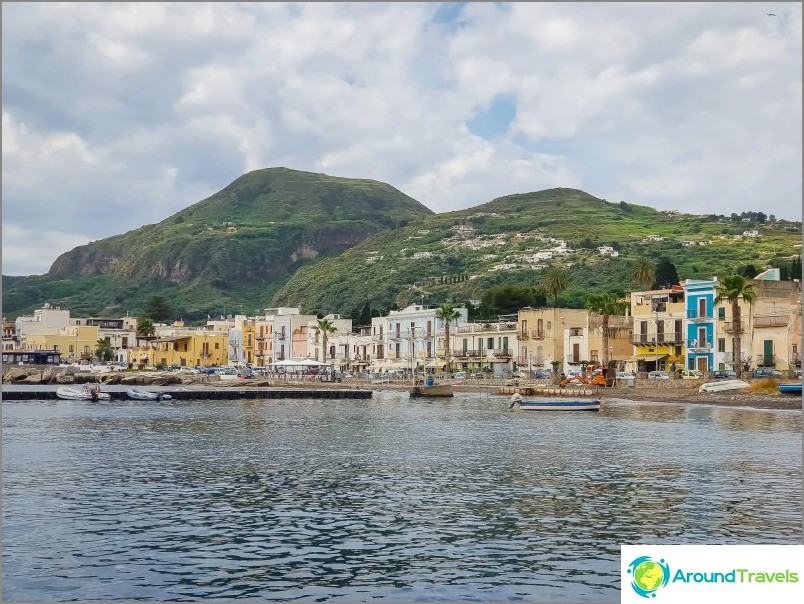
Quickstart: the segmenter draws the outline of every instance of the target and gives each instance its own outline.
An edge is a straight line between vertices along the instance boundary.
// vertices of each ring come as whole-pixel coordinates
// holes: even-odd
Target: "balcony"
[[[276,334],[277,339],[281,341],[284,341],[286,338],[286,334],[282,332]]]
[[[531,330],[531,337],[535,339],[544,339],[545,335],[543,330]]]
[[[705,321],[710,321],[714,320],[714,316],[711,310],[706,310],[701,314],[698,309],[687,309],[686,315],[688,319],[694,322]]]
[[[526,330],[521,330],[518,335],[520,340],[525,340],[530,339],[530,335],[528,331]]]
[[[792,353],[791,355],[790,364],[793,365],[800,367],[801,365],[801,357],[799,353]]]
[[[704,352],[710,352],[712,349],[712,341],[700,341],[693,339],[687,341],[687,350],[693,352],[697,351]]]
[[[730,320],[723,322],[723,331],[727,333],[742,333],[746,331],[746,321],[742,320],[738,323],[734,321]]]
[[[566,358],[566,362],[569,364],[580,364],[582,360],[580,356],[578,356],[568,355]]]
[[[510,357],[513,355],[513,351],[509,349],[494,349],[493,352],[493,356],[497,358],[505,358]]]
[[[789,315],[771,315],[769,316],[755,316],[754,319],[753,324],[755,328],[774,327],[783,327],[788,325]]]
[[[735,361],[735,356],[734,352],[724,352],[723,355],[724,362],[732,365]],[[748,356],[744,353],[736,356],[738,361],[744,361],[748,360]]]

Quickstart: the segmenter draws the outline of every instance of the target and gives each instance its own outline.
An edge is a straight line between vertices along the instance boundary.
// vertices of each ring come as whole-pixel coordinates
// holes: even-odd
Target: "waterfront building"
[[[2,352],[2,361],[3,365],[58,365],[61,361],[60,357],[61,353],[54,350],[40,350],[4,349]]]
[[[136,330],[137,322],[136,318],[127,316],[120,318],[102,318],[98,317],[84,318],[70,318],[70,324],[81,326],[98,326],[98,339],[105,340],[109,345],[113,354],[114,362],[129,363],[129,351],[136,343]]]
[[[446,364],[445,353],[445,338],[444,321],[436,318],[437,308],[413,304],[401,310],[390,311],[387,317],[372,318],[373,352],[373,366],[379,370],[396,369],[410,369],[414,367],[440,368]],[[467,324],[468,314],[467,308],[455,306],[460,316],[458,320],[451,323],[451,337],[456,327]],[[454,354],[451,346],[451,356]]]
[[[261,367],[266,367],[270,365],[274,362],[273,355],[273,322],[268,320],[264,317],[256,317],[254,322],[255,342],[255,353],[254,366]]]
[[[132,362],[139,365],[158,366],[202,367],[225,366],[228,362],[228,351],[229,335],[227,331],[213,330],[202,328],[185,328],[179,324],[168,330],[162,330],[159,336],[131,351]]]
[[[642,372],[661,370],[670,371],[674,364],[677,369],[683,369],[685,353],[684,322],[686,318],[685,293],[683,288],[679,285],[668,289],[640,291],[632,292],[630,296],[631,301],[630,309],[633,325],[632,331],[633,355],[626,360],[626,369]]]
[[[271,334],[271,345],[274,362],[291,358],[307,358],[307,324],[311,321],[317,321],[316,315],[306,314],[301,314],[298,307],[274,307],[265,309],[265,320],[272,324]]]
[[[327,334],[327,351],[323,350],[323,342],[324,334],[318,330],[318,319],[309,321],[306,327],[307,343],[307,357],[317,361],[328,362],[335,360],[344,362],[349,356],[350,351],[349,335],[352,331],[352,318],[343,318],[338,314],[328,314],[323,319],[329,321],[336,330]]]
[[[19,348],[19,342],[16,333],[16,327],[14,322],[3,320],[3,333],[2,340],[3,350],[14,350]]]
[[[684,331],[686,335],[686,356],[685,367],[690,370],[697,370],[705,373],[715,369],[715,344],[717,335],[714,302],[716,295],[715,288],[717,284],[717,277],[707,280],[697,280],[689,279],[682,282],[685,298],[686,314]]]
[[[536,308],[526,307],[519,310],[517,318],[518,345],[517,364],[522,367],[547,368],[558,372],[565,371],[564,362],[569,355],[580,360],[580,342],[574,340],[570,345],[565,338],[565,329],[582,329],[587,322],[588,311],[581,309],[557,308]]]
[[[33,316],[21,316],[16,319],[15,324],[16,333],[20,340],[21,348],[28,348],[25,344],[24,340],[29,335],[38,335],[50,333],[55,333],[60,329],[70,326],[70,311],[61,309],[60,307],[52,307],[49,303],[45,303],[40,309],[35,310]]]
[[[801,299],[801,283],[797,281],[780,281],[764,279],[750,281],[756,294],[756,302],[747,305],[742,298],[738,301],[741,311],[741,320],[739,325],[733,320],[731,303],[725,301],[718,304],[716,309],[719,335],[717,342],[720,368],[734,369],[736,362],[741,362],[743,368],[772,367],[785,371],[800,369],[801,365],[802,312]],[[741,335],[741,351],[735,355],[734,336],[739,328]]]
[[[456,326],[451,331],[451,356],[454,360],[452,368],[472,372],[487,372],[499,377],[515,369],[516,353],[519,348],[516,314],[507,320],[499,320],[495,322],[477,323],[468,323]]]
[[[608,354],[604,356],[603,326],[603,316],[584,311],[586,315],[581,319],[580,324],[567,325],[563,332],[563,349],[567,351],[566,360],[566,369],[581,370],[584,364],[590,363],[601,364],[605,356],[609,362],[614,361],[620,366],[624,367],[625,362],[633,356],[632,333],[632,320],[631,316],[613,315],[609,316],[608,323]]]
[[[32,350],[52,350],[61,354],[64,359],[72,362],[80,360],[92,360],[95,356],[99,338],[99,327],[95,325],[91,326],[83,325],[71,325],[63,328],[51,329],[44,333],[26,335],[23,340],[23,349]]]

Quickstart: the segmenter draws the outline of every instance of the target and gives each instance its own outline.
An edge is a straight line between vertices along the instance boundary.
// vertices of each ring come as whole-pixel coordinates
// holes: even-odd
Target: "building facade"
[[[631,304],[633,355],[627,359],[624,368],[639,372],[648,372],[656,370],[670,371],[674,368],[679,369],[685,368],[684,361],[686,350],[685,343],[684,324],[686,316],[685,291],[680,285],[667,289],[640,291],[631,293]]]
[[[686,313],[685,326],[686,342],[686,357],[685,368],[692,370],[697,370],[705,373],[717,369],[718,365],[715,361],[717,329],[717,324],[714,301],[716,296],[715,288],[717,284],[717,277],[709,280],[687,280],[682,283],[684,289]]]

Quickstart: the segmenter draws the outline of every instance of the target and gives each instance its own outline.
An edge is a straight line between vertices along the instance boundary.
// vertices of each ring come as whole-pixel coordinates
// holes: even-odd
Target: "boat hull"
[[[134,400],[172,400],[171,396],[166,394],[131,388],[126,393],[128,397]]]
[[[802,394],[802,383],[784,383],[779,385],[779,389],[780,393],[787,394]]]
[[[724,380],[722,381],[717,381],[704,384],[699,387],[699,392],[713,392],[730,391],[743,389],[749,387],[748,383],[741,380]]]
[[[96,400],[110,400],[111,396],[107,393],[96,393],[95,398],[93,398],[92,394],[83,390],[79,390],[66,387],[61,387],[57,389],[56,394],[59,399],[66,400],[85,400],[89,401]]]
[[[599,411],[601,404],[598,399],[593,401],[522,401],[518,402],[520,410],[551,411],[569,411],[573,410],[584,411]]]
[[[442,385],[424,386],[418,386],[411,389],[410,394],[411,397],[454,397],[454,392],[452,384],[440,384]]]

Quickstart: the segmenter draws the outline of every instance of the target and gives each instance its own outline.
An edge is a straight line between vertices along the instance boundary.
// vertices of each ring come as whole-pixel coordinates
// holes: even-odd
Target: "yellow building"
[[[631,312],[633,323],[633,335],[634,355],[628,359],[631,368],[637,371],[646,372],[657,370],[670,371],[674,362],[677,369],[683,369],[685,353],[684,334],[684,324],[686,317],[685,298],[684,289],[678,288],[631,292]]]
[[[582,309],[554,308],[533,308],[527,307],[519,310],[517,325],[519,348],[517,355],[517,365],[524,367],[543,367],[548,369],[552,368],[553,363],[557,363],[557,370],[562,372],[565,368],[565,330],[572,328],[582,328],[587,324],[588,312]]]
[[[182,331],[171,335],[167,335],[154,339],[146,346],[133,349],[130,354],[133,362],[143,365],[160,366],[169,366],[173,365],[186,367],[201,366],[207,367],[214,366],[224,366],[228,364],[228,333],[201,331]]]
[[[54,350],[61,353],[63,361],[72,361],[80,359],[85,359],[89,360],[94,358],[100,336],[98,326],[81,326],[75,325],[54,329],[54,333],[34,334],[27,334],[21,344],[22,348],[30,350]]]
[[[243,358],[246,364],[251,365],[255,364],[256,352],[255,348],[256,342],[256,319],[245,319],[242,324],[242,342]]]

